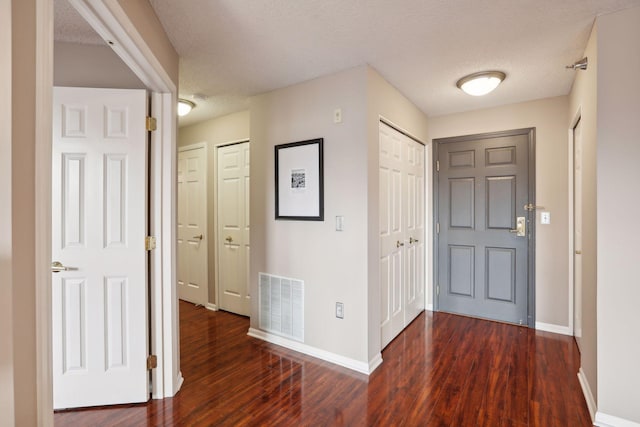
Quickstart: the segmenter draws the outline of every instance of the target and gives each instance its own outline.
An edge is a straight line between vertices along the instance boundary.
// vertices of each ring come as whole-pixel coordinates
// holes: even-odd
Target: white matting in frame
[[[323,207],[323,138],[284,144],[275,146],[275,191],[276,219],[307,220],[323,221],[324,217]]]

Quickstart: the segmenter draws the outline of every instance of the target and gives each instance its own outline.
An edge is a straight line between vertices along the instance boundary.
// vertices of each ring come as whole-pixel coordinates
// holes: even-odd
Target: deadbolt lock
[[[524,217],[517,217],[516,228],[514,229],[510,229],[509,231],[516,234],[516,236],[521,237],[525,237],[526,235],[526,218]]]

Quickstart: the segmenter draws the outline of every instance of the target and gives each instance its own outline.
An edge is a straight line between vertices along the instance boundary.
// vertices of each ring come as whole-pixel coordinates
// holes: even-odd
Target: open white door
[[[147,258],[145,239],[147,228],[147,133],[145,127],[147,99],[145,90],[54,88],[53,123],[52,206],[52,256],[58,267],[52,265],[53,355],[54,409],[140,402],[149,399],[149,378],[146,363],[148,353]]]
[[[207,187],[206,183],[207,169],[207,153],[205,144],[196,144],[186,147],[180,147],[178,155],[178,280],[178,295],[180,299],[205,306],[208,302],[208,286],[207,215]]]
[[[250,314],[249,270],[250,252],[250,212],[249,199],[250,177],[250,142],[222,146],[218,148],[217,206],[218,212],[218,305],[220,309],[246,316]]]

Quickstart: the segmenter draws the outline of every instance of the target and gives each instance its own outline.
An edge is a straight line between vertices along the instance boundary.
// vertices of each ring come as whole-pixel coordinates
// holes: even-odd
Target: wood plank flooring
[[[249,319],[224,312],[213,312],[181,301],[180,306],[182,371],[185,381],[180,392],[172,399],[153,400],[146,404],[96,408],[55,413],[56,426],[341,426],[485,426],[500,427],[545,426],[591,426],[590,418],[576,375],[579,368],[579,354],[573,338],[509,325],[441,313],[424,312],[383,351],[383,363],[370,377],[246,336]]]

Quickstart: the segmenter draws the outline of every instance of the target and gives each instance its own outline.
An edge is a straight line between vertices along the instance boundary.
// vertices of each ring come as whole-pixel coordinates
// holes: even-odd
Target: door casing
[[[161,242],[168,242],[150,253],[150,266],[151,352],[157,356],[158,368],[152,371],[152,397],[156,399],[174,396],[183,383],[179,361],[178,320],[176,289],[176,186],[175,180],[176,166],[176,114],[177,88],[129,19],[117,0],[69,0],[86,21],[104,38],[114,38],[121,43],[113,49],[150,90],[153,115],[158,119],[158,130],[152,133],[151,142],[154,148],[150,161],[150,231]],[[53,426],[51,354],[51,245],[51,165],[53,45],[53,3],[45,0],[36,0],[36,7],[39,29],[36,42],[36,135],[36,287],[37,409],[38,425]]]
[[[439,236],[435,229],[438,216],[438,190],[439,180],[437,164],[439,157],[439,144],[462,142],[492,138],[522,135],[528,135],[528,199],[530,204],[536,205],[535,196],[535,128],[522,128],[512,130],[434,139],[433,144],[432,168],[433,174],[433,209],[432,214],[433,220],[432,225],[434,232],[433,244],[432,248],[433,254],[432,296],[434,304],[434,311],[439,311],[439,302],[437,293],[438,273],[438,250]],[[534,218],[529,225],[531,237],[528,241],[527,291],[528,295],[527,318],[527,326],[535,329],[535,248],[536,216],[534,211]]]

